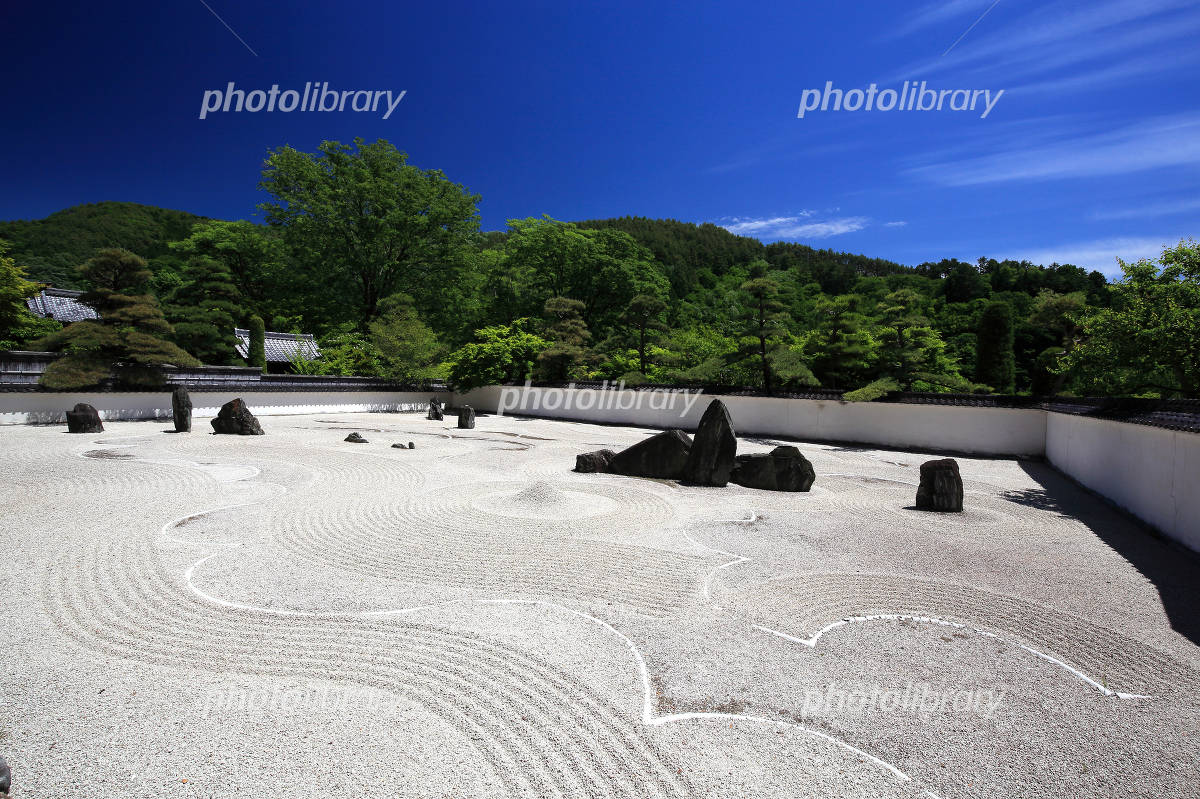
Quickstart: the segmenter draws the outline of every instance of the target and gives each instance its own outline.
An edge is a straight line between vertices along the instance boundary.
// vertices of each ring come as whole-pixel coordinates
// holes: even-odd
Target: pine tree
[[[977,330],[977,350],[976,381],[991,387],[996,393],[1012,393],[1015,388],[1014,324],[1011,306],[1003,302],[992,302],[985,307],[980,317]]]
[[[743,358],[752,354],[759,359],[764,389],[769,395],[773,388],[771,354],[782,343],[781,339],[787,335],[787,322],[789,318],[786,312],[784,303],[780,300],[781,288],[778,282],[766,276],[767,263],[758,260],[750,266],[750,279],[740,285],[739,290],[743,296],[745,310],[742,316],[742,326],[740,331],[743,337],[751,340],[751,345],[740,350]]]
[[[35,346],[64,354],[48,367],[41,381],[46,388],[65,390],[92,387],[112,375],[120,385],[158,387],[163,381],[161,365],[198,366],[197,360],[166,338],[172,331],[154,297],[147,292],[152,276],[144,260],[132,253],[119,249],[102,249],[79,269],[80,277],[93,287],[80,298],[99,313],[100,319],[75,322],[37,342]]]
[[[234,330],[245,314],[241,294],[228,267],[221,261],[203,256],[192,256],[183,273],[184,282],[172,293],[166,313],[174,328],[173,340],[204,363],[214,365],[239,365],[243,362],[236,350],[237,339]]]
[[[552,344],[538,356],[539,373],[543,380],[558,381],[574,377],[589,355],[586,345],[591,336],[582,317],[585,306],[582,302],[564,297],[551,297],[544,305],[545,314],[551,323],[547,332]]]
[[[652,343],[658,333],[667,329],[661,318],[667,304],[657,297],[645,294],[638,294],[632,298],[623,317],[624,321],[632,325],[637,337],[637,348],[639,363],[639,373],[644,376],[647,372],[647,361],[646,352],[648,343]]]

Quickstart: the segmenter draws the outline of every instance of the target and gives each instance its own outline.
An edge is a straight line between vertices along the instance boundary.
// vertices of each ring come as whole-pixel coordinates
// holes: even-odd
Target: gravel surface
[[[966,513],[946,515],[913,510],[919,464],[929,455],[799,443],[818,475],[808,495],[710,488],[570,471],[579,452],[627,447],[651,433],[636,429],[482,415],[472,431],[406,414],[324,414],[263,418],[265,437],[211,436],[202,417],[187,435],[155,422],[110,422],[103,434],[67,435],[62,427],[0,427],[0,622],[5,632],[5,666],[0,672],[0,751],[13,768],[13,797],[792,797],[1174,797],[1200,794],[1200,635],[1197,562],[1039,463],[960,458]],[[739,440],[739,452],[767,452],[780,441]],[[370,444],[345,443],[349,431],[362,432]]]

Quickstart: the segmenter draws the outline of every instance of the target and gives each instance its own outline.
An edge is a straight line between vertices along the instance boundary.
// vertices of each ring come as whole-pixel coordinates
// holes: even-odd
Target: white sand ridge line
[[[288,617],[319,618],[377,618],[395,615],[406,615],[424,611],[434,611],[454,604],[505,604],[549,607],[589,621],[615,636],[628,648],[634,658],[643,689],[642,722],[649,726],[661,726],[669,723],[693,720],[723,720],[748,722],[792,729],[832,743],[877,765],[901,781],[908,782],[912,779],[897,767],[834,736],[798,723],[758,716],[728,713],[696,712],[656,716],[653,711],[653,691],[645,659],[633,641],[610,624],[596,617],[551,601],[514,598],[465,599],[382,611],[371,611],[353,614],[320,614],[309,611],[254,606],[222,599],[201,590],[193,583],[196,570],[206,562],[223,553],[213,552],[197,560],[184,572],[184,580],[190,591],[203,600],[221,607],[247,612]],[[257,501],[210,508],[183,515],[164,524],[160,532],[166,539],[175,540],[166,532],[179,523],[213,513],[258,504]],[[241,544],[225,544],[228,549]]]
[[[799,637],[757,624],[726,610],[711,600],[711,582],[721,571],[754,560],[751,558],[711,547],[697,541],[684,530],[683,536],[700,548],[730,557],[731,560],[712,569],[705,578],[702,585],[702,594],[713,610],[731,615],[756,630],[815,649],[820,639],[827,633],[850,624],[885,620],[892,621],[910,621],[926,623],[971,631],[1009,645],[1015,646],[1068,672],[1106,696],[1113,696],[1123,699],[1154,699],[1151,695],[1114,691],[1063,660],[1019,642],[1006,639],[996,634],[979,628],[937,617],[895,613],[863,615],[846,617],[827,625],[808,638]],[[752,513],[749,520],[728,520],[732,523],[749,523],[755,520]]]

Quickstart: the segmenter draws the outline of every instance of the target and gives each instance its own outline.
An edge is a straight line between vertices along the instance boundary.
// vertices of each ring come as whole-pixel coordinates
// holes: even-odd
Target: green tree
[[[1074,346],[1077,333],[1079,316],[1086,309],[1086,295],[1082,292],[1061,294],[1045,288],[1037,295],[1029,316],[1029,325],[1056,339],[1058,343],[1043,349],[1036,357],[1031,371],[1032,391],[1035,395],[1054,395],[1061,392],[1067,378],[1067,373],[1057,369],[1058,364]]]
[[[373,343],[380,354],[383,375],[389,378],[406,381],[424,380],[443,376],[438,367],[446,351],[434,331],[422,321],[412,303],[412,298],[405,295],[393,295],[380,303],[380,317],[371,324],[371,335]]]
[[[292,366],[298,373],[342,376],[385,377],[382,355],[371,337],[358,331],[352,324],[346,324],[340,328],[327,332],[319,341],[321,354],[304,365],[304,372],[298,369],[298,358],[290,359]],[[303,353],[298,346],[295,352]]]
[[[118,249],[103,249],[80,268],[81,277],[92,287],[81,300],[96,309],[101,319],[75,322],[39,341],[37,345],[50,351],[62,352],[63,356],[49,366],[41,379],[42,385],[54,389],[78,389],[95,385],[111,375],[121,384],[136,386],[156,386],[162,383],[161,365],[197,366],[200,362],[166,338],[173,332],[153,296],[146,292],[152,276],[144,260],[132,253]]]
[[[624,321],[631,326],[636,338],[636,346],[638,357],[638,372],[643,375],[647,374],[647,345],[654,342],[660,332],[667,329],[662,320],[663,313],[666,309],[666,303],[654,295],[638,294],[630,301],[624,316]]]
[[[241,295],[225,262],[203,256],[192,256],[183,273],[184,283],[172,293],[166,310],[167,318],[173,325],[173,341],[204,363],[214,365],[239,365],[243,362],[236,351],[237,339],[234,331],[246,314],[241,304]]]
[[[532,320],[523,317],[507,325],[489,326],[475,331],[475,340],[455,351],[448,359],[451,364],[450,380],[456,390],[464,391],[483,386],[525,380],[530,373],[531,364],[549,345],[545,339],[530,331]]]
[[[822,295],[816,302],[813,313],[814,330],[805,340],[804,350],[812,360],[813,371],[823,385],[838,388],[864,385],[875,373],[879,344],[870,331],[870,321],[860,308],[861,299],[855,295],[832,297]]]
[[[1161,396],[1200,397],[1200,243],[1190,239],[1165,249],[1157,260],[1145,259],[1133,263],[1119,262],[1124,277],[1112,286],[1112,307],[1093,309],[1076,317],[1080,323],[1077,345],[1065,355],[1060,369],[1074,373],[1088,389],[1111,393],[1134,394],[1153,392]]]
[[[1003,302],[992,302],[985,307],[980,317],[977,334],[977,357],[975,379],[998,393],[1012,393],[1015,389],[1014,325],[1011,305]]]
[[[742,311],[738,317],[740,324],[738,329],[742,342],[736,358],[753,357],[757,359],[764,391],[769,394],[773,391],[772,371],[770,355],[783,341],[788,334],[787,325],[789,318],[785,310],[786,306],[781,300],[781,285],[775,280],[766,276],[768,264],[760,259],[749,266],[749,279],[741,283],[738,289]]]
[[[606,333],[618,327],[633,298],[640,294],[662,297],[667,295],[667,280],[660,265],[629,235],[616,229],[585,230],[571,224],[545,217],[509,221],[509,228],[491,274],[487,277],[484,290],[489,298],[487,317],[494,321],[542,314],[546,302],[553,297],[567,297],[582,302],[581,316],[590,330]]]
[[[211,220],[196,223],[187,239],[169,244],[172,250],[189,261],[197,256],[213,259],[222,263],[239,293],[241,304],[254,313],[267,318],[295,313],[304,305],[304,301],[296,296],[297,290],[308,288],[296,283],[288,268],[288,254],[285,244],[275,230],[247,221],[227,221]]]
[[[250,317],[248,324],[249,344],[248,359],[249,365],[260,368],[265,372],[267,368],[267,362],[265,350],[265,323],[261,316],[255,314]]]
[[[550,323],[547,333],[551,344],[538,355],[538,370],[542,379],[554,381],[566,380],[577,376],[589,355],[587,344],[590,334],[582,315],[585,305],[580,301],[563,297],[553,297],[545,302],[544,312]]]
[[[26,344],[61,329],[61,324],[51,319],[43,319],[35,316],[28,310],[26,299],[37,291],[37,284],[25,279],[25,270],[16,264],[15,259],[7,255],[9,247],[7,242],[0,240],[0,349],[18,349]]]
[[[877,359],[875,365],[879,379],[888,379],[896,384],[895,390],[935,391],[968,390],[973,386],[962,377],[953,358],[948,354],[946,345],[937,331],[930,327],[930,321],[921,311],[928,305],[927,298],[910,289],[902,288],[885,296],[877,305],[879,325],[872,333],[877,343]]]
[[[309,262],[317,264],[330,289],[340,289],[354,301],[359,328],[365,330],[378,315],[380,300],[402,290],[434,307],[440,303],[437,288],[449,269],[461,261],[461,251],[478,227],[477,196],[447,179],[440,170],[423,170],[407,163],[407,156],[383,139],[370,144],[356,138],[353,147],[334,141],[323,142],[316,153],[303,153],[286,146],[270,151],[260,185],[273,199],[260,205],[269,224],[283,229],[297,251],[310,253]]]
[[[11,245],[0,239],[0,338],[7,338],[12,330],[25,321],[25,316],[29,313],[25,300],[37,291],[37,285],[25,279],[25,271],[16,264],[15,260],[7,255]]]

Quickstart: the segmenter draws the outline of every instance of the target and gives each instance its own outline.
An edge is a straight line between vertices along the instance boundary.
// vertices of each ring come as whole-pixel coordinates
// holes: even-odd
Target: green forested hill
[[[76,206],[59,211],[39,220],[0,221],[0,237],[11,244],[10,255],[27,270],[29,279],[63,288],[78,288],[77,267],[93,255],[99,247],[122,247],[152,261],[169,254],[167,243],[187,238],[193,225],[206,218],[186,212],[126,202],[100,202]]]
[[[802,244],[781,242],[765,245],[758,239],[736,235],[713,223],[695,224],[669,219],[653,219],[641,217],[622,217],[613,219],[591,220],[575,223],[580,228],[614,228],[628,233],[649,250],[666,270],[675,297],[684,297],[698,289],[712,288],[720,277],[733,268],[757,259],[765,259],[777,270],[792,269],[801,282],[815,282],[831,293],[849,291],[859,276],[881,276],[915,271],[898,263],[861,255],[814,248]]]
[[[1075,343],[1082,319],[1111,305],[1111,289],[1102,275],[1073,266],[981,259],[974,263],[948,259],[913,265],[788,242],[766,244],[714,225],[634,217],[566,223],[544,218],[511,221],[507,230],[464,235],[449,252],[434,251],[396,273],[393,264],[351,264],[336,237],[314,242],[283,225],[212,221],[186,212],[130,203],[106,202],[67,208],[42,220],[0,222],[0,238],[11,242],[11,256],[33,281],[80,288],[76,269],[103,247],[122,247],[145,258],[153,275],[150,287],[175,321],[187,318],[214,281],[196,272],[195,259],[226,270],[241,310],[263,317],[270,329],[314,332],[328,354],[320,368],[353,374],[384,374],[385,350],[423,349],[417,367],[388,367],[394,374],[439,374],[476,352],[490,370],[506,347],[523,353],[500,378],[527,375],[535,358],[542,379],[597,378],[752,385],[901,388],[927,390],[968,390],[982,384],[998,391],[1110,390],[1101,369],[1072,385],[1052,368]],[[365,308],[362,290],[393,271],[399,276],[384,288],[375,311]],[[1002,342],[996,358],[979,342]],[[432,262],[438,279],[424,279]]]

